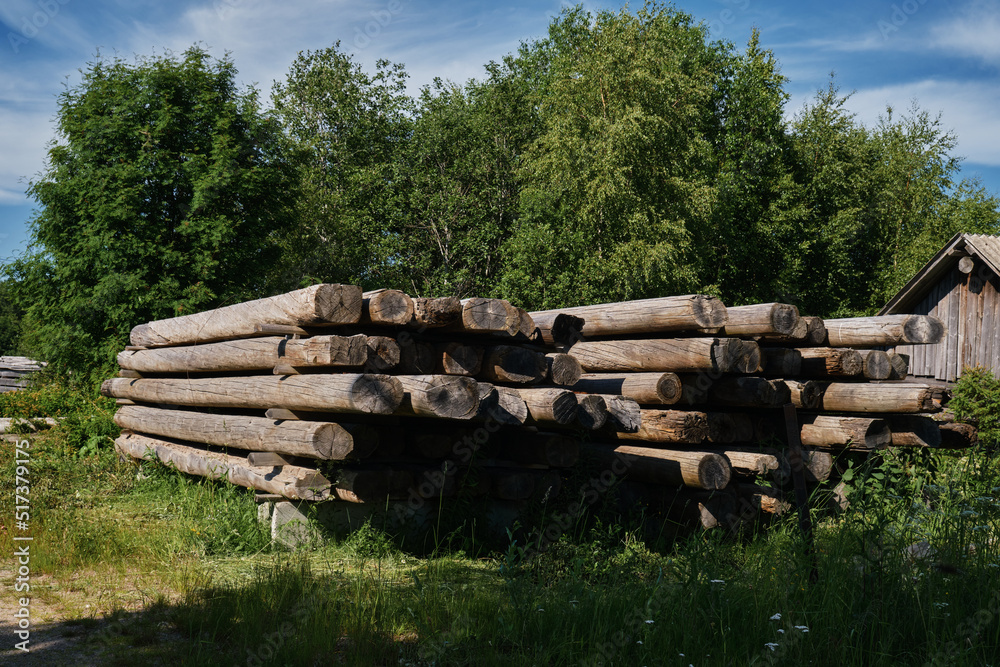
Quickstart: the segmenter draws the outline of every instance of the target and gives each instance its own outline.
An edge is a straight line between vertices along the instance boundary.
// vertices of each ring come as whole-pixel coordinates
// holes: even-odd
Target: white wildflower
[[[774,642],[770,643],[765,643],[765,647],[770,649],[773,653],[776,649],[779,645],[778,643],[772,643]]]
[[[649,619],[644,621],[646,622],[644,623],[649,624],[653,624],[655,620]]]
[[[780,634],[784,634],[784,629],[779,629],[776,631]]]
[[[772,616],[771,616],[769,620],[776,621],[777,621],[781,619],[781,613],[777,613]]]
[[[809,632],[809,628],[806,626],[802,625],[800,626],[794,626],[795,629],[799,630],[804,633],[805,633]]]
[[[725,584],[725,581],[720,579],[714,579],[709,582],[711,583]]]

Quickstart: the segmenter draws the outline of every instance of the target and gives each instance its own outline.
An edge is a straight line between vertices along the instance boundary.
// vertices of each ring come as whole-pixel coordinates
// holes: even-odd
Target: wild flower
[[[792,626],[796,629],[799,630],[804,633],[805,633],[809,632],[809,628],[807,626],[801,625],[799,626]]]
[[[776,621],[781,620],[781,614],[779,613],[775,613],[774,615],[769,618],[769,620]]]
[[[720,579],[714,579],[709,581],[711,582],[709,583],[714,583],[723,584],[726,582],[725,581]]]
[[[772,642],[769,642],[764,645],[765,647],[770,649],[772,652],[776,650],[780,644]]]

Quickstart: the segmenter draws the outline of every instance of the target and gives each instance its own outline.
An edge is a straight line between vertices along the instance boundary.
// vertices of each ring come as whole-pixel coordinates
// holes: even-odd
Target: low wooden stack
[[[462,495],[530,505],[554,497],[574,466],[588,465],[600,490],[625,480],[620,498],[661,508],[670,519],[708,526],[739,523],[757,512],[776,513],[787,507],[782,489],[792,482],[779,408],[790,401],[800,408],[798,430],[805,448],[805,476],[815,484],[835,475],[835,458],[840,452],[869,451],[888,446],[953,446],[971,444],[974,434],[960,428],[941,429],[927,414],[939,410],[947,398],[940,388],[905,383],[905,360],[871,348],[899,343],[933,343],[942,335],[939,321],[920,316],[823,320],[800,317],[793,305],[765,304],[728,308],[712,297],[692,295],[528,313],[500,299],[414,298],[392,289],[364,293],[350,285],[316,285],[291,293],[136,326],[131,346],[119,355],[120,377],[106,381],[102,392],[119,400],[117,450],[133,458],[158,458],[187,473],[228,480],[276,498],[406,506]],[[566,493],[590,499],[587,487]]]
[[[6,392],[26,388],[29,376],[45,367],[45,362],[39,362],[25,357],[13,356],[1,356],[0,361],[0,392]]]

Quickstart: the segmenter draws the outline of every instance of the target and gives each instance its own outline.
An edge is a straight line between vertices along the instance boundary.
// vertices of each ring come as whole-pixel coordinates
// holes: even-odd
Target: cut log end
[[[399,406],[403,396],[403,387],[397,378],[386,375],[365,374],[359,376],[352,386],[352,402],[355,408],[361,411],[376,414],[390,414]]]
[[[699,328],[717,328],[722,327],[726,324],[727,318],[727,311],[725,306],[720,300],[710,296],[700,295],[695,295],[692,299],[692,309],[695,320]]]
[[[717,490],[726,487],[729,483],[731,475],[731,469],[727,461],[723,456],[716,454],[708,454],[697,464],[698,487],[710,490]]]
[[[939,319],[935,317],[923,315],[914,315],[906,319],[903,325],[903,329],[905,341],[912,344],[931,344],[936,343],[943,339],[945,332],[945,328],[943,322]]]

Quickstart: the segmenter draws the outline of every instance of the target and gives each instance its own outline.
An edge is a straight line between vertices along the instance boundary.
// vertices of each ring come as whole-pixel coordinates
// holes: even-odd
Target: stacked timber
[[[39,362],[25,357],[11,356],[0,356],[0,392],[7,392],[25,388],[31,375],[41,370],[45,367],[45,362]]]
[[[941,388],[905,382],[907,358],[875,349],[886,345],[936,343],[944,331],[936,319],[919,316],[827,320],[801,316],[793,305],[770,303],[727,308],[713,296],[689,295],[527,313],[502,299],[415,298],[396,290],[363,291],[356,286],[323,284],[281,295],[136,326],[129,347],[119,354],[120,375],[105,382],[102,392],[119,400],[117,450],[135,459],[157,458],[189,474],[222,479],[285,499],[399,505],[464,496],[530,505],[553,498],[574,467],[588,466],[597,490],[622,481],[621,498],[661,510],[667,519],[707,526],[738,525],[759,514],[778,514],[789,506],[785,493],[798,474],[811,484],[835,483],[837,457],[867,455],[886,447],[952,447],[972,444],[975,432],[933,420],[948,398]],[[797,408],[791,429],[782,414],[787,403]],[[568,495],[592,497],[587,489],[568,489]]]

